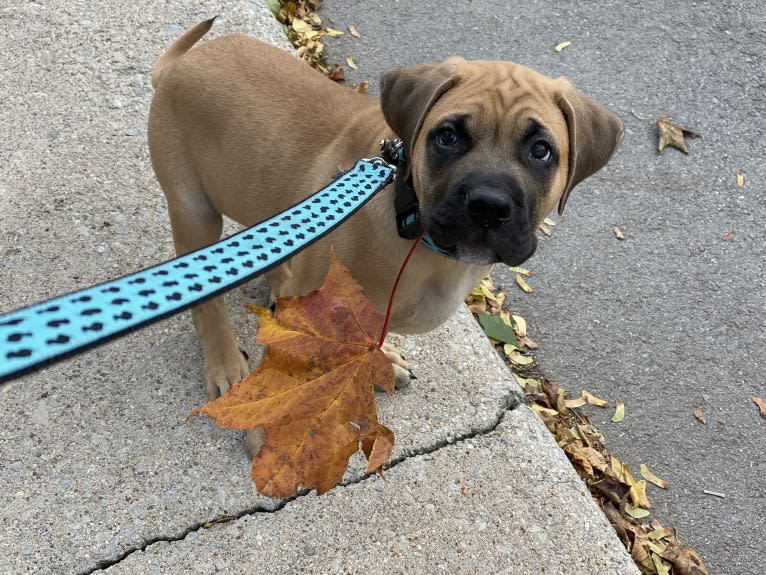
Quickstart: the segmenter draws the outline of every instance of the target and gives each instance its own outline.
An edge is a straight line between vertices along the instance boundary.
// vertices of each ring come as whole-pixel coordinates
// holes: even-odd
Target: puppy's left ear
[[[603,167],[615,152],[622,140],[624,131],[622,122],[617,116],[595,101],[577,92],[567,80],[559,78],[562,87],[559,97],[559,106],[565,118],[569,132],[569,164],[567,182],[559,202],[558,213],[562,213],[568,197],[574,186]]]
[[[454,57],[439,64],[430,64],[398,67],[385,72],[380,81],[381,105],[385,119],[389,126],[403,142],[406,150],[410,153],[418,136],[427,113],[440,97],[455,84],[456,69],[462,58]]]

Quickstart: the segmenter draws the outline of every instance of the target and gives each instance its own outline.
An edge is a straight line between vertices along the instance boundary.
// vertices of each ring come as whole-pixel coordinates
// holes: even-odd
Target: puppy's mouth
[[[501,262],[511,266],[519,265],[530,257],[535,251],[537,242],[530,219],[526,196],[511,176],[503,174],[483,174],[468,176],[446,193],[439,203],[423,214],[429,236],[440,249],[456,259],[474,265],[487,265]]]

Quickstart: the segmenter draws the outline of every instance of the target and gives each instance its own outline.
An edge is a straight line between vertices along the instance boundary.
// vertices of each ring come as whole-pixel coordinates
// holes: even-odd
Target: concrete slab
[[[427,454],[411,457],[387,472],[384,479],[373,477],[318,497],[313,494],[294,500],[276,513],[254,513],[234,521],[191,532],[180,542],[154,544],[101,573],[116,575],[158,574],[172,572],[191,574],[224,573],[361,573],[382,572],[395,574],[486,573],[632,574],[638,571],[622,549],[613,544],[613,530],[597,515],[582,512],[591,506],[590,494],[573,472],[566,459],[530,409],[525,406],[507,413],[496,429]]]
[[[525,409],[514,409],[522,397],[506,369],[465,309],[443,327],[427,336],[397,340],[420,377],[408,390],[380,399],[380,417],[398,436],[387,481],[362,477],[360,461],[353,462],[343,487],[322,498],[303,496],[285,506],[257,495],[248,477],[249,465],[237,433],[223,431],[204,418],[187,419],[187,414],[204,401],[200,356],[187,313],[4,386],[0,396],[0,573],[29,574],[91,573],[99,569],[128,573],[294,571],[366,571],[380,566],[386,556],[394,570],[430,572],[437,563],[452,571],[638,573],[543,425]],[[151,173],[144,127],[151,95],[149,72],[161,52],[184,28],[214,14],[223,14],[213,33],[247,32],[284,46],[279,28],[260,2],[87,3],[80,0],[48,4],[12,2],[0,10],[6,34],[0,37],[0,113],[7,119],[7,136],[0,144],[0,253],[0,310],[6,310],[145,267],[173,254],[163,199]],[[257,284],[233,293],[230,303],[241,340],[253,352],[254,320],[240,309],[244,300],[264,291]],[[240,519],[206,531],[201,526],[223,515]]]

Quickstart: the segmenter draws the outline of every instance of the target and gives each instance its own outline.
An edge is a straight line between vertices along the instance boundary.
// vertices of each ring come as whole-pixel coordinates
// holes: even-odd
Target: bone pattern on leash
[[[147,269],[94,286],[0,315],[0,383],[87,349],[184,310],[231,289],[277,266],[339,226],[393,179],[395,168],[378,158],[359,160],[352,169],[312,196],[271,218],[208,246]]]

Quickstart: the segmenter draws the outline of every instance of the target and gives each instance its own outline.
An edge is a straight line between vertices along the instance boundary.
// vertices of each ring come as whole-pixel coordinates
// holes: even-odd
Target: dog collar
[[[359,160],[351,170],[305,200],[267,220],[201,249],[138,272],[20,309],[0,315],[0,383],[177,313],[235,287],[282,263],[337,227],[392,181],[396,169],[378,157],[368,160]]]
[[[419,202],[412,183],[412,178],[395,178],[395,208],[397,231],[400,237],[410,240],[416,239],[422,233],[422,226],[420,218]],[[398,173],[406,172],[405,168],[407,161],[404,145],[400,138],[381,140],[380,145],[381,157],[389,163],[396,166]],[[454,255],[437,245],[435,241],[426,232],[421,239],[421,243],[436,253],[447,258],[455,259]]]

